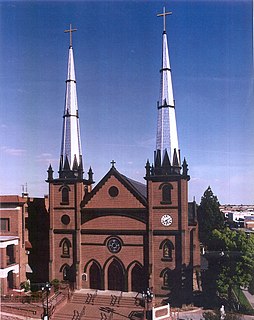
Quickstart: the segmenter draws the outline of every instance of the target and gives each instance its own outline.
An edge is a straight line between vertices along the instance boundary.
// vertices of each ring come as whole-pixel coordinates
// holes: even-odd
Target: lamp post
[[[43,306],[44,310],[43,316],[43,320],[47,320],[49,319],[48,310],[49,312],[48,303],[48,299],[51,288],[51,285],[48,281],[47,283],[46,281],[45,286],[42,287],[42,291],[46,291],[46,310],[43,302]]]
[[[144,302],[145,308],[145,312],[144,319],[149,320],[151,320],[151,303],[154,297],[154,295],[151,289],[152,288],[147,288],[147,290],[142,292],[142,298]]]

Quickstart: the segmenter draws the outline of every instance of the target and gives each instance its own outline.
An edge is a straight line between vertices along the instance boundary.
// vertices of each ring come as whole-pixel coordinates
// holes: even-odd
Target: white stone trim
[[[15,239],[11,240],[7,240],[2,242],[0,242],[0,248],[5,248],[10,245],[18,245],[18,243],[19,239]]]
[[[13,271],[13,273],[17,274],[18,272],[19,274],[19,264],[15,264],[17,265],[13,265],[6,267],[8,268],[0,269],[0,278],[7,278],[8,272]]]

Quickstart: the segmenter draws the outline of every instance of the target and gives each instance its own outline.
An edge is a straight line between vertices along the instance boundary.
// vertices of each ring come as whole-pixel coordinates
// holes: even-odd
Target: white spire
[[[178,143],[177,128],[176,124],[175,107],[175,103],[173,94],[173,90],[171,72],[166,31],[165,28],[165,19],[166,15],[171,14],[171,12],[165,12],[165,7],[162,14],[157,15],[159,16],[163,16],[164,20],[164,28],[162,42],[162,66],[161,71],[160,98],[158,104],[158,117],[157,128],[156,149],[161,150],[162,154],[167,150],[171,163],[173,162],[174,151],[175,149],[178,156],[178,161],[180,160],[178,150],[179,150]]]
[[[82,153],[81,149],[80,134],[79,123],[77,98],[76,85],[75,71],[74,64],[73,49],[70,44],[69,51],[68,64],[66,85],[65,106],[64,110],[63,123],[62,141],[61,150],[61,157],[64,162],[67,156],[71,171],[74,163],[75,156],[77,161],[77,165],[80,165],[81,157]],[[73,31],[69,31],[70,33]]]

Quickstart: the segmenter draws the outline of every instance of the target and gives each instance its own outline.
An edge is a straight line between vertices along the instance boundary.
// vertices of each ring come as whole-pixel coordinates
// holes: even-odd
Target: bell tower
[[[148,160],[146,166],[146,174],[149,217],[148,228],[149,250],[149,255],[148,259],[149,263],[149,286],[154,291],[156,298],[170,299],[170,301],[179,300],[184,290],[185,284],[185,275],[186,271],[191,264],[190,235],[190,230],[188,220],[188,182],[190,178],[188,174],[188,166],[186,160],[181,164],[180,151],[178,145],[178,141],[174,99],[166,29],[166,16],[171,14],[171,12],[166,12],[165,7],[162,13],[157,15],[163,18],[162,49],[162,65],[160,71],[161,76],[160,87],[160,96],[157,106],[158,117],[157,123],[156,149],[154,152],[154,161],[152,165]]]
[[[90,191],[93,181],[93,173],[90,167],[88,174],[88,179],[83,179],[83,162],[81,146],[78,108],[76,86],[76,81],[74,63],[74,57],[72,43],[72,33],[77,30],[70,25],[70,29],[64,31],[70,33],[70,42],[68,56],[65,102],[63,118],[63,123],[62,138],[58,177],[54,178],[52,166],[48,168],[49,198],[50,228],[50,260],[49,269],[50,279],[69,280],[73,285],[75,289],[80,287],[79,281],[81,272],[80,267],[80,241],[80,225],[81,221],[80,212],[80,204],[86,191]]]

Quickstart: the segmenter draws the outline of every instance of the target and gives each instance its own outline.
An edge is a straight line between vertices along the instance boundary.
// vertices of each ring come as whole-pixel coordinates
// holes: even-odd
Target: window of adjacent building
[[[15,263],[15,256],[14,249],[14,245],[8,245],[6,248],[7,264],[8,265]]]
[[[0,225],[1,231],[10,231],[10,219],[8,218],[0,218]]]
[[[171,184],[164,184],[160,186],[160,188],[162,191],[162,199],[161,203],[164,204],[170,204],[172,203],[171,196],[171,191],[173,188]]]

